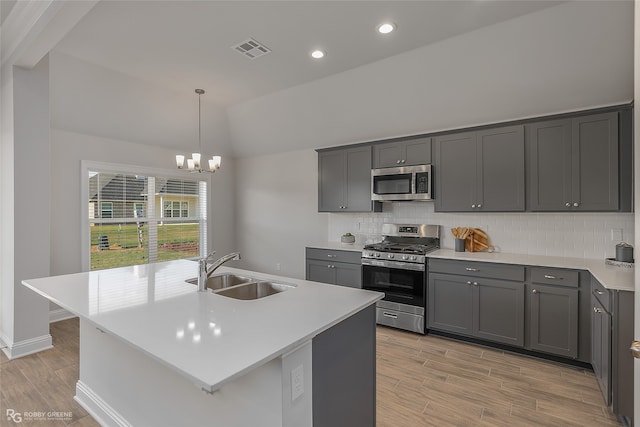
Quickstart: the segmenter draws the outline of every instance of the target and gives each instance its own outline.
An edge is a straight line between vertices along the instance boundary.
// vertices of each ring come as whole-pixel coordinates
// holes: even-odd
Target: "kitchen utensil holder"
[[[466,239],[463,239],[455,238],[455,244],[454,248],[455,252],[465,252],[465,243]]]

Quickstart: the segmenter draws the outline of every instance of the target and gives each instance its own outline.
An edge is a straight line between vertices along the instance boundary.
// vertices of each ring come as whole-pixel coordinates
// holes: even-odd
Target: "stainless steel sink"
[[[286,291],[295,287],[294,285],[273,282],[261,281],[259,282],[253,282],[242,284],[217,291],[216,294],[241,300],[253,300],[258,299]]]
[[[255,281],[256,280],[250,278],[233,274],[220,274],[209,277],[206,283],[206,287],[211,290],[215,291],[234,286]],[[197,278],[195,278],[186,280],[186,282],[197,285]]]

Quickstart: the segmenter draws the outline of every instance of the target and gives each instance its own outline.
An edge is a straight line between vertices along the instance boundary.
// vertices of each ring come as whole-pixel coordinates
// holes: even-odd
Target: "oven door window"
[[[411,194],[411,186],[412,174],[407,174],[383,175],[373,177],[373,193],[380,195],[407,194]]]
[[[363,286],[365,289],[377,291],[386,293],[384,300],[399,303],[424,307],[424,293],[425,283],[423,271],[417,271],[375,266],[363,266]]]

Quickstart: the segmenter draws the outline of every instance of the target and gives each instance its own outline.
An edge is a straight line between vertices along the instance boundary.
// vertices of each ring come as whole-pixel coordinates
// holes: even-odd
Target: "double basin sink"
[[[206,284],[206,288],[210,289],[215,293],[223,296],[241,300],[255,300],[280,293],[295,287],[295,285],[261,280],[233,274],[218,274],[208,278]],[[187,282],[192,284],[197,285],[197,278],[187,279]]]

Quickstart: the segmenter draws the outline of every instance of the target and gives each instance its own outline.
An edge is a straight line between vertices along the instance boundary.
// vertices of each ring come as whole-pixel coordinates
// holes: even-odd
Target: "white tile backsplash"
[[[442,225],[441,247],[446,248],[453,248],[453,237],[449,229],[457,226],[481,228],[488,233],[491,243],[500,252],[537,255],[544,255],[599,259],[614,257],[616,241],[611,241],[611,229],[622,229],[623,240],[633,244],[634,238],[634,213],[435,213],[433,202],[399,202],[383,204],[383,213],[343,213],[329,214],[328,227],[328,241],[339,241],[342,234],[349,231],[356,236],[356,242],[362,244],[381,240],[380,230],[383,223],[421,223]]]

